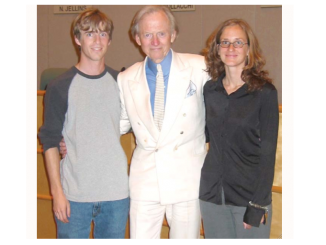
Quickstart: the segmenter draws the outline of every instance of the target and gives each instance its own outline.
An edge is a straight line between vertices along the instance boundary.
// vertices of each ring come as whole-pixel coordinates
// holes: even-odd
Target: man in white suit
[[[178,29],[175,19],[171,11],[166,6],[146,6],[136,13],[131,28],[131,32],[137,43],[147,56],[143,62],[137,63],[118,75],[118,81],[122,108],[120,126],[121,133],[126,133],[132,128],[135,135],[137,145],[132,157],[130,173],[130,195],[131,199],[130,218],[130,232],[131,238],[160,238],[162,224],[165,213],[170,227],[170,238],[199,238],[200,227],[199,186],[201,169],[206,155],[205,132],[205,110],[202,90],[205,83],[208,80],[204,58],[198,55],[176,53],[171,49],[171,45],[177,37]],[[161,126],[157,126],[154,121],[155,94],[156,88],[157,64],[161,65],[164,77],[164,118]]]

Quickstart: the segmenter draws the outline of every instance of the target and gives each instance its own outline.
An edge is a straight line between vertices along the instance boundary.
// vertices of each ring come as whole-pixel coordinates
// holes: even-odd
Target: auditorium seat
[[[48,68],[43,71],[41,75],[41,79],[40,90],[46,90],[46,87],[49,82],[58,76],[62,74],[69,69],[65,68]]]

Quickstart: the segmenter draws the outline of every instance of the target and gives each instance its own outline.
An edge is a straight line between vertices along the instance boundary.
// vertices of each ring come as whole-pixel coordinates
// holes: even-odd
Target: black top
[[[249,201],[262,206],[267,205],[271,203],[271,192],[274,175],[274,170],[277,141],[279,118],[277,92],[274,86],[270,83],[266,83],[261,90],[248,93],[247,90],[248,87],[246,83],[236,91],[228,95],[222,83],[225,74],[219,77],[218,82],[210,80],[204,85],[204,93],[206,109],[206,123],[208,140],[211,144],[201,172],[200,195],[201,200],[217,204],[222,204],[222,187],[224,192],[225,200],[225,205],[243,206],[247,208],[244,218],[245,223],[258,227],[261,219],[264,213],[264,210],[249,206]]]

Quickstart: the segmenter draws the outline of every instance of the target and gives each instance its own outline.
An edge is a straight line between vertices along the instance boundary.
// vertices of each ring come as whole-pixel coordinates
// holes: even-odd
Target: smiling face
[[[220,56],[222,61],[226,67],[235,67],[240,68],[242,69],[245,65],[246,61],[246,57],[249,53],[249,49],[248,44],[246,44],[241,48],[234,48],[234,47],[231,43],[228,48],[224,48],[219,45],[218,49],[218,53]],[[242,28],[238,25],[232,25],[234,26],[229,26],[225,28],[220,37],[220,42],[224,41],[228,41],[232,43],[237,41],[241,41],[243,43],[248,43],[248,41],[245,33]]]
[[[139,24],[139,32],[136,36],[136,41],[138,45],[140,45],[143,51],[152,61],[156,63],[160,63],[168,53],[170,49],[171,45],[175,39],[176,35],[176,31],[171,32],[169,20],[163,11],[153,12],[155,13],[146,14],[141,20]]]
[[[75,38],[75,42],[81,47],[81,61],[93,62],[104,62],[104,57],[110,44],[110,41],[109,36],[107,32],[96,30],[98,31],[80,31],[81,35],[79,40],[76,36]]]

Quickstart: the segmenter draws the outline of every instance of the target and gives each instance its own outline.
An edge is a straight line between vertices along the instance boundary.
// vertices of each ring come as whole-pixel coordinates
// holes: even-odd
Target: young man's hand
[[[55,215],[57,219],[65,223],[67,223],[69,222],[68,218],[70,218],[70,204],[63,193],[61,194],[56,195],[58,196],[53,196],[53,210]]]

